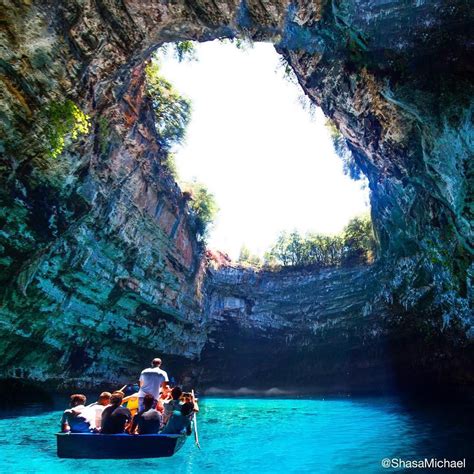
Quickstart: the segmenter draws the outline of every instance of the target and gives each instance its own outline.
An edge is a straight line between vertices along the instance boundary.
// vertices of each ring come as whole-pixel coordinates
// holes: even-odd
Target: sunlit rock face
[[[412,4],[355,1],[351,2],[333,2],[329,18],[341,34],[330,49],[328,41],[314,41],[312,57],[294,47],[280,49],[292,64],[305,91],[337,124],[345,136],[357,162],[370,181],[372,214],[381,247],[381,256],[387,260],[391,298],[407,310],[418,312],[426,310],[428,306],[443,314],[445,326],[452,318],[460,318],[470,327],[472,323],[472,255],[473,251],[472,230],[473,151],[472,118],[472,63],[469,59],[472,48],[462,16],[467,13],[467,3],[419,2]],[[327,29],[326,16],[310,28],[314,35]],[[301,41],[302,31],[297,29]]]
[[[193,225],[187,214],[185,201],[173,180],[162,170],[149,102],[143,101],[143,76],[140,70],[134,70],[124,87],[101,119],[93,141],[86,141],[66,157],[71,168],[64,170],[64,186],[54,195],[53,186],[33,182],[16,198],[14,211],[31,209],[30,225],[17,234],[12,231],[13,212],[7,216],[5,248],[10,251],[11,264],[2,275],[5,287],[3,296],[1,344],[3,358],[2,367],[6,375],[49,380],[67,372],[69,380],[60,380],[59,384],[85,385],[102,381],[134,380],[145,360],[149,362],[158,349],[169,357],[186,358],[198,357],[205,340],[205,334],[201,329],[201,244],[197,242]],[[12,254],[26,239],[32,253]]]
[[[1,101],[1,270],[2,286],[1,375],[42,380],[71,379],[73,384],[125,380],[158,351],[180,370],[184,357],[218,369],[211,359],[220,358],[218,342],[229,336],[242,300],[256,299],[265,311],[247,311],[250,323],[238,326],[273,335],[260,340],[284,341],[289,358],[298,347],[313,359],[329,360],[315,349],[322,333],[314,331],[315,318],[335,322],[326,355],[340,348],[349,320],[356,326],[356,348],[373,355],[381,333],[405,342],[410,337],[426,341],[424,367],[443,361],[464,360],[472,323],[472,179],[472,66],[468,1],[369,2],[360,0],[303,2],[227,2],[89,1],[7,2],[2,14]],[[293,67],[304,90],[340,128],[370,183],[373,219],[381,245],[376,287],[356,293],[358,304],[336,317],[330,303],[302,312],[294,329],[287,323],[274,327],[272,321],[292,320],[284,308],[302,295],[319,302],[318,275],[280,277],[291,287],[284,302],[266,305],[279,284],[262,285],[257,296],[244,297],[242,288],[257,291],[236,280],[232,289],[206,267],[185,200],[162,164],[164,154],[154,128],[151,109],[143,90],[143,63],[162,42],[189,39],[204,40],[241,35],[273,42]],[[92,120],[90,130],[51,158],[51,131],[59,126],[56,104],[63,114],[74,104]],[[348,302],[346,287],[360,288],[358,272],[333,272],[332,293]],[[333,377],[345,373],[349,358],[331,364]],[[355,365],[377,366],[375,357],[355,358]],[[254,343],[245,335],[239,337],[240,350]],[[259,365],[265,362],[264,352],[251,352]],[[202,380],[216,381],[203,367]],[[216,311],[217,301],[230,311]],[[369,311],[375,300],[380,313]]]

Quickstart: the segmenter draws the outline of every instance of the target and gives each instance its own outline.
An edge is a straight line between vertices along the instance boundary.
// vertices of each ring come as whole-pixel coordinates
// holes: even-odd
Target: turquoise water
[[[383,469],[380,461],[385,458],[421,459],[425,457],[456,459],[467,458],[473,446],[471,411],[461,407],[450,407],[445,404],[433,407],[407,405],[393,398],[341,399],[261,399],[207,398],[202,400],[200,413],[198,419],[202,450],[198,450],[190,436],[183,448],[174,457],[149,460],[73,460],[56,458],[54,437],[61,414],[58,410],[41,412],[39,406],[0,413],[0,472],[11,473],[119,473],[193,473],[356,473],[401,472],[394,469]],[[412,472],[429,472],[415,468]],[[462,472],[458,468],[450,472]]]

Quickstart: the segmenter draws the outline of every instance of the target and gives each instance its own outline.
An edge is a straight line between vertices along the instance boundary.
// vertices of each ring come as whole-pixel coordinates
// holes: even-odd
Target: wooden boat
[[[180,434],[173,435],[163,434],[138,435],[120,434],[71,433],[70,433],[57,433],[57,456],[63,458],[127,459],[169,457],[175,454],[183,445],[186,439],[186,435]]]

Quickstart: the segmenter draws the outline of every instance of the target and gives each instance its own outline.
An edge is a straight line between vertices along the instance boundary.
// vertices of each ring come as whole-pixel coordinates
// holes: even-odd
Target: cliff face
[[[210,266],[206,283],[206,313],[208,317],[209,335],[201,355],[199,377],[204,386],[227,389],[246,387],[265,389],[275,387],[292,391],[331,392],[351,392],[388,391],[408,386],[415,387],[443,381],[443,386],[452,386],[469,380],[469,357],[465,347],[457,346],[459,335],[446,329],[441,338],[431,319],[426,317],[426,313],[416,314],[388,302],[384,294],[386,270],[382,265],[315,270],[256,271],[232,266]]]
[[[231,364],[218,347],[229,348],[229,336],[237,332],[236,351],[254,356],[264,368],[267,352],[251,349],[257,339],[272,354],[270,341],[281,341],[289,357],[296,357],[300,347],[308,348],[304,361],[329,333],[328,346],[313,374],[342,373],[349,367],[376,367],[380,333],[403,342],[413,336],[426,338],[427,367],[430,362],[461,360],[472,332],[472,191],[473,171],[471,26],[468,1],[369,2],[360,0],[305,1],[189,2],[69,0],[61,2],[6,2],[2,17],[0,73],[1,81],[1,244],[2,314],[0,336],[1,376],[51,380],[68,377],[76,384],[129,378],[158,350],[178,368],[184,361],[178,357],[197,358],[202,354],[203,380],[214,383],[207,366],[219,374],[215,359]],[[271,41],[292,66],[304,90],[340,128],[370,183],[373,220],[381,246],[378,270],[359,270],[300,275],[259,275],[256,288],[247,282],[256,277],[230,269],[204,271],[202,253],[185,201],[162,165],[164,154],[155,131],[150,105],[143,93],[143,64],[157,46],[167,41],[194,39],[199,41],[236,36]],[[354,341],[354,361],[347,356],[329,360],[348,341]],[[323,299],[325,284],[330,286],[331,301]],[[300,364],[304,383],[312,377]],[[352,323],[355,339],[344,337]],[[286,299],[273,301],[281,289]],[[298,307],[303,296],[310,308]]]
[[[287,388],[300,390],[304,387],[319,390],[341,390],[386,388],[394,382],[393,368],[388,360],[386,309],[382,302],[377,302],[373,297],[379,290],[379,269],[368,267],[314,271],[292,270],[276,272],[256,272],[250,269],[225,267],[211,270],[207,282],[207,313],[209,317],[209,338],[202,354],[201,363],[203,370],[200,378],[206,386],[233,387]]]
[[[3,376],[47,380],[54,384],[87,385],[109,380],[134,380],[142,365],[158,351],[171,360],[198,357],[205,340],[201,312],[201,245],[196,239],[194,227],[180,190],[161,165],[162,153],[159,148],[150,103],[143,98],[144,78],[140,68],[134,70],[95,127],[93,140],[83,141],[48,166],[63,166],[60,171],[48,169],[61,184],[30,180],[14,198],[14,208],[6,210],[2,236],[5,253],[2,276],[3,284],[2,326],[0,343]],[[57,380],[65,375],[69,380]],[[20,224],[19,232],[13,227]]]
[[[329,49],[330,41],[315,41],[311,57],[297,48],[280,50],[293,66],[304,90],[336,122],[346,138],[357,163],[368,177],[371,193],[372,216],[381,246],[381,256],[386,259],[389,291],[395,302],[415,313],[430,309],[442,314],[447,325],[452,317],[463,319],[470,328],[472,324],[472,256],[473,252],[472,229],[473,150],[472,131],[472,63],[468,64],[472,49],[468,43],[467,26],[461,19],[467,8],[466,3],[422,2],[413,4],[352,1],[348,2],[332,2],[332,11],[309,28],[315,36],[325,30],[328,18],[340,34]]]

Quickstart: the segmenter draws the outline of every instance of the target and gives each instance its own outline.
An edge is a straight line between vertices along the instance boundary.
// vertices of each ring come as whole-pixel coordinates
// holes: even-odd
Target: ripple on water
[[[387,456],[416,459],[431,457],[458,459],[467,456],[473,441],[472,422],[464,408],[461,415],[450,412],[451,407],[442,406],[428,409],[407,407],[397,400],[387,398],[330,400],[274,399],[242,399],[202,398],[201,411],[198,415],[202,450],[196,450],[192,439],[188,440],[183,449],[172,458],[144,460],[70,460],[57,458],[54,434],[58,427],[61,412],[55,411],[32,415],[31,411],[3,413],[0,422],[0,473],[57,473],[152,472],[187,474],[216,473],[248,473],[256,470],[261,473],[362,473],[366,474],[382,472],[380,461]]]

